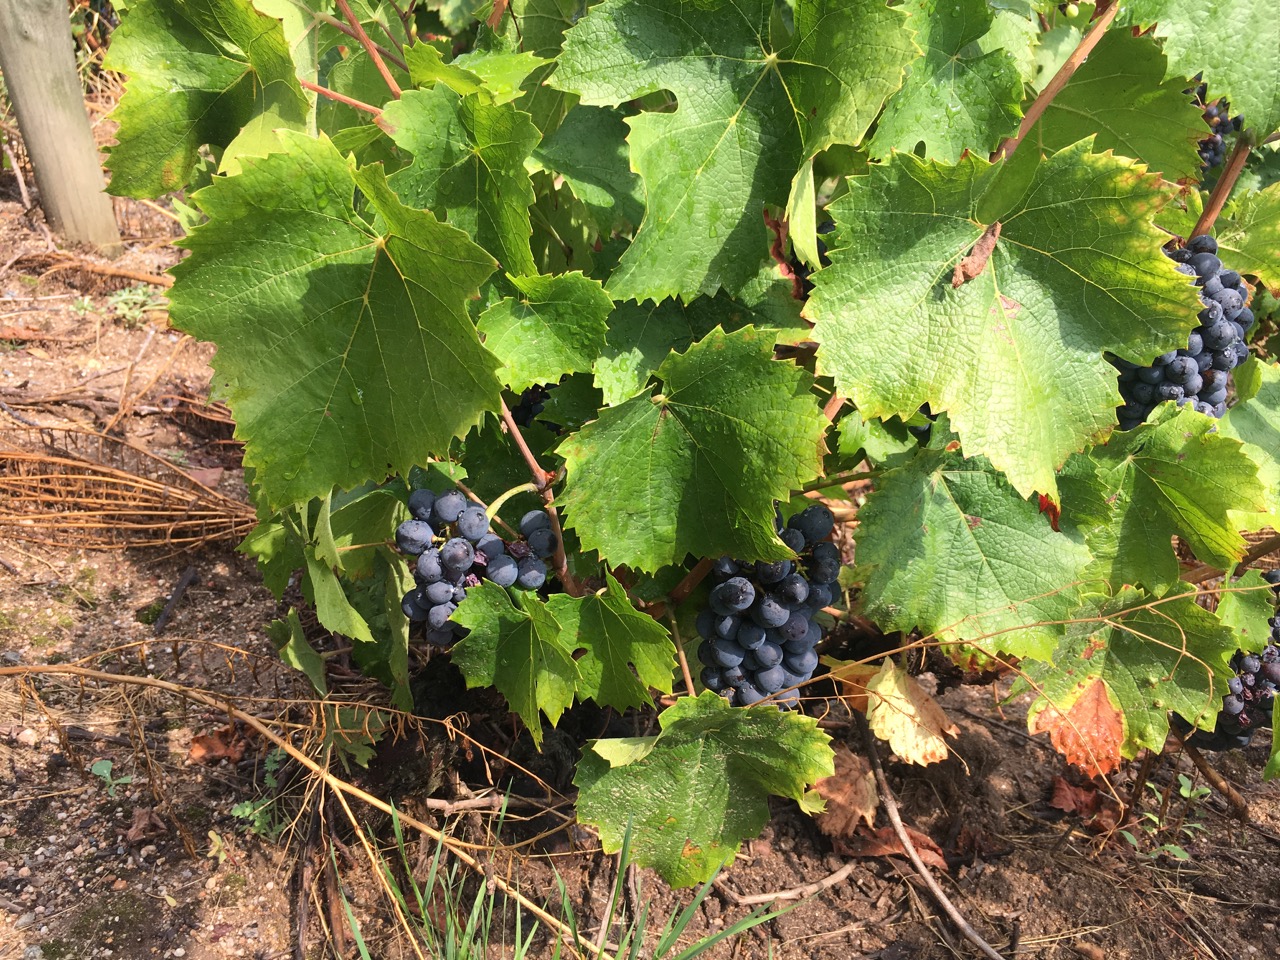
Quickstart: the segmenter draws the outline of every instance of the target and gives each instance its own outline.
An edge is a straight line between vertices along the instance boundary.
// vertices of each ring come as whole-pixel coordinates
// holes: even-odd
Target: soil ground
[[[346,897],[375,958],[411,956],[342,807],[290,761],[275,769],[265,742],[218,713],[155,686],[39,672],[0,681],[0,959],[356,956],[341,904]],[[1128,825],[1138,847],[1050,805],[1055,784],[1092,789],[1043,740],[1026,736],[1022,704],[999,705],[1001,689],[960,685],[938,698],[960,730],[951,760],[925,768],[885,760],[906,823],[935,842],[948,866],[933,870],[961,914],[1006,957],[1165,960],[1280,956],[1280,786],[1261,784],[1265,733],[1251,749],[1209,757],[1249,803],[1249,824],[1234,822],[1220,796],[1181,798],[1178,775],[1202,782],[1184,755],[1117,770],[1103,787],[1127,798],[1136,791],[1155,818]],[[196,549],[90,549],[60,530],[44,545],[8,533],[0,542],[0,668],[74,664],[127,678],[152,678],[233,698],[254,716],[298,724],[297,742],[313,743],[315,723],[303,683],[277,659],[265,626],[283,611],[229,536]],[[194,414],[183,398],[207,396],[211,350],[168,329],[162,300],[123,302],[117,292],[134,282],[70,269],[50,273],[44,238],[4,175],[0,182],[0,286],[0,441],[31,449],[41,426],[112,430],[237,504],[247,498],[237,456],[222,424]],[[420,664],[415,687],[431,723],[382,744],[368,769],[334,772],[481,847],[485,867],[558,915],[560,881],[583,930],[597,931],[616,869],[591,834],[573,825],[570,778],[577,750],[608,718],[572,711],[538,754],[513,729],[498,700],[462,688],[444,656]],[[940,958],[978,955],[937,908],[906,859],[885,855],[859,858],[841,879],[709,955],[718,958]],[[790,803],[777,802],[763,835],[748,844],[697,910],[684,942],[721,930],[749,912],[740,899],[819,883],[847,866],[848,852]],[[136,238],[117,266],[156,274],[176,260],[174,225],[152,209],[130,204],[119,212]],[[692,900],[644,870],[633,872],[623,906],[666,919]],[[496,784],[526,798],[499,827],[489,811],[443,817],[440,803],[479,797]],[[329,652],[334,684],[380,705],[383,695],[347,668],[340,640],[315,634]],[[858,752],[866,749],[813,685],[805,707]],[[486,955],[511,957],[512,911],[498,894],[499,917]],[[388,820],[352,803],[368,841],[389,845]],[[431,863],[432,844],[412,839],[407,852],[416,869]],[[485,888],[464,872],[456,897],[467,907]],[[183,580],[188,583],[160,632],[155,619]],[[538,933],[531,956],[553,956],[556,942]],[[436,898],[426,912],[438,926],[449,898]],[[1186,861],[1157,853],[1163,843],[1184,848]]]

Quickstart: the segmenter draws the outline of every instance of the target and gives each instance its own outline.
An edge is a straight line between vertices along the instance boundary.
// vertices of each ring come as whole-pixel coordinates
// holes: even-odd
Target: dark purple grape
[[[528,538],[533,531],[540,529],[550,529],[550,519],[544,510],[536,509],[528,512],[522,516],[518,526],[521,534]]]
[[[414,589],[406,593],[402,599],[401,608],[407,619],[416,622],[427,620],[429,606],[424,605],[421,591]]]
[[[439,523],[448,524],[456,522],[468,504],[466,498],[460,491],[450,490],[437,496],[433,508],[433,519]]]
[[[397,545],[404,553],[415,556],[422,554],[431,544],[436,534],[430,524],[422,520],[412,519],[403,522],[396,529],[395,537]]]
[[[485,577],[497,585],[503,587],[510,587],[516,583],[519,573],[517,561],[509,556],[503,555],[491,559],[485,569]]]
[[[429,521],[432,517],[436,496],[434,492],[428,489],[419,489],[411,492],[408,501],[409,510],[413,518],[424,521]]]
[[[489,533],[489,520],[485,509],[477,504],[471,504],[464,509],[456,521],[458,533],[467,540],[476,544]]]
[[[547,569],[545,564],[541,559],[534,557],[526,557],[518,562],[518,569],[517,584],[526,589],[539,589],[545,584],[547,576]]]
[[[527,535],[527,541],[534,554],[541,558],[548,558],[554,554],[557,546],[557,540],[553,531],[548,528],[538,528]]]
[[[468,540],[460,538],[453,538],[446,542],[440,549],[440,560],[446,571],[467,571],[472,565],[475,558],[475,551],[473,546]]]

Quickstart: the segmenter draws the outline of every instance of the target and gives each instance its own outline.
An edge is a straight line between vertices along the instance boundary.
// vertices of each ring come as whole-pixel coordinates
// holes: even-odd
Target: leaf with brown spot
[[[878,802],[878,795],[873,774],[866,758],[853,752],[844,744],[837,744],[834,750],[835,775],[818,781],[813,788],[826,802],[826,811],[814,817],[818,826],[827,836],[842,837],[852,836],[862,820],[869,827],[873,826]]]
[[[1001,230],[1001,223],[997,220],[985,229],[968,254],[955,266],[951,282],[952,288],[957,288],[967,281],[979,276],[985,267],[995,249]]]
[[[1048,702],[1029,719],[1030,733],[1048,732],[1052,743],[1067,760],[1091,775],[1103,775],[1114,769],[1122,757],[1121,748],[1125,738],[1123,713],[1112,700],[1104,680],[1094,677],[1085,682],[1064,713]]]
[[[891,658],[886,658],[879,671],[865,687],[870,698],[867,713],[869,726],[875,735],[887,741],[897,756],[907,762],[925,765],[943,760],[949,753],[944,737],[957,735],[959,731],[932,697],[927,694],[916,679],[897,667]]]

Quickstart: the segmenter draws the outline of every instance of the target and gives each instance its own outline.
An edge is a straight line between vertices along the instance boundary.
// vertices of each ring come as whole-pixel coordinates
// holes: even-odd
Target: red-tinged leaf
[[[1049,519],[1051,528],[1055,532],[1059,532],[1060,506],[1049,497],[1043,494],[1039,494],[1038,497],[1040,513],[1047,515]]]
[[[1032,733],[1048,732],[1052,743],[1067,760],[1091,775],[1103,775],[1114,769],[1122,757],[1121,749],[1125,739],[1123,713],[1113,701],[1104,681],[1095,677],[1084,682],[1064,713],[1050,703],[1031,718],[1029,725]]]

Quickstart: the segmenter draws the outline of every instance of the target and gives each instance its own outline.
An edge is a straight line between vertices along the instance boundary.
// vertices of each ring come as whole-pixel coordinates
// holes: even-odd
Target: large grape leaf
[[[909,630],[917,628],[949,641],[983,639],[982,649],[1012,652],[1019,656],[1048,656],[1063,633],[1059,623],[1077,606],[1089,552],[1081,542],[1055,530],[1036,504],[1023,499],[982,458],[970,460],[930,448],[879,479],[859,514],[856,576],[864,583],[863,598],[868,614],[887,630]]]
[[[1101,151],[1110,150],[1142,162],[1169,181],[1199,177],[1201,163],[1196,144],[1207,132],[1200,109],[1195,106],[1185,78],[1172,77],[1165,81],[1166,59],[1159,46],[1148,36],[1134,37],[1129,31],[1117,30],[1107,32],[1082,66],[1050,104],[1027,138],[1048,154],[1096,133],[1095,147]]]
[[[257,480],[270,504],[289,503],[400,472],[442,451],[500,402],[495,359],[483,349],[465,308],[467,299],[493,270],[493,260],[456,229],[398,203],[375,167],[356,171],[327,140],[285,134],[285,152],[246,161],[241,175],[218,179],[194,198],[210,219],[183,242],[192,254],[175,268],[170,311],[175,327],[220,346],[214,362],[216,386],[232,407],[248,465],[258,469]],[[381,232],[371,228],[353,207],[357,187],[386,226]]]
[[[1061,644],[1047,662],[1024,661],[1022,665],[1027,682],[1039,695],[1027,714],[1031,732],[1049,731],[1053,743],[1069,760],[1093,773],[1105,773],[1143,747],[1160,752],[1168,731],[1167,714],[1171,710],[1211,730],[1228,673],[1227,664],[1236,649],[1233,632],[1194,601],[1194,589],[1182,585],[1160,599],[1128,588],[1112,599],[1098,599],[1077,612]]]
[[[659,395],[641,394],[606,410],[557,448],[566,461],[566,484],[559,500],[584,549],[596,549],[606,561],[648,571],[684,561],[686,555],[713,556],[727,553],[746,559],[783,559],[791,554],[773,530],[774,503],[813,478],[820,468],[825,421],[809,393],[812,377],[792,364],[772,360],[772,339],[749,327],[730,335],[717,328],[684,354],[671,354],[656,371],[664,386]]]
[[[1119,399],[1114,370],[1101,356],[1105,349],[1138,363],[1186,341],[1200,306],[1193,289],[1159,250],[1166,237],[1148,222],[1166,200],[1157,180],[1123,159],[1091,153],[1087,140],[1041,160],[1035,150],[1019,151],[1010,163],[990,164],[971,155],[952,167],[900,154],[850,182],[849,192],[831,205],[838,225],[831,266],[814,274],[816,286],[804,312],[816,321],[819,366],[865,415],[908,417],[927,401],[935,412],[947,411],[968,455],[986,455],[1022,494],[1056,492],[1055,471],[1070,453],[1113,428]],[[1003,227],[990,258],[975,277],[954,288],[953,273],[986,230],[998,222]]]
[[[1234,371],[1237,401],[1227,412],[1220,424],[1220,433],[1242,442],[1245,454],[1257,465],[1258,477],[1263,486],[1265,506],[1268,516],[1260,518],[1256,515],[1235,518],[1240,529],[1253,529],[1264,525],[1280,526],[1280,366],[1252,359]]]
[[[524,163],[540,137],[530,118],[510,104],[496,104],[477,93],[461,97],[443,83],[429,90],[408,91],[384,110],[382,123],[390,128],[397,145],[413,154],[412,164],[391,176],[390,182],[405,204],[428,208],[438,216],[467,231],[475,241],[499,259],[508,273],[522,275],[536,274],[529,243],[531,231],[529,209],[536,198]]]
[[[568,32],[553,82],[593,105],[616,105],[658,90],[669,90],[679,101],[674,112],[648,112],[629,119],[631,166],[644,182],[647,206],[644,220],[607,286],[616,299],[661,300],[676,294],[686,299],[724,287],[737,293],[768,256],[768,235],[760,214],[766,204],[785,207],[793,175],[806,158],[834,143],[858,143],[887,96],[900,86],[903,68],[916,52],[901,13],[879,0],[797,0],[794,13],[795,35],[782,44],[771,30],[773,0],[603,0]]]
[[[547,606],[531,592],[517,591],[515,605],[505,589],[487,582],[468,589],[467,596],[455,612],[452,619],[471,631],[452,648],[451,658],[465,676],[468,688],[493,686],[506,697],[513,711],[523,720],[536,745],[542,744],[540,710],[554,726],[563,712],[573,701],[580,675],[561,626]]]
[[[112,174],[110,191],[123,196],[152,197],[181,188],[188,180],[203,144],[223,147],[223,167],[237,173],[241,155],[264,155],[280,147],[275,131],[280,128],[306,130],[310,107],[294,74],[295,69],[280,21],[257,12],[250,0],[134,0],[113,32],[104,67],[127,74],[125,92],[112,116],[120,124],[106,165]]]
[[[1002,48],[983,53],[975,44],[992,28],[994,15],[986,0],[906,0],[900,8],[909,14],[908,26],[916,32],[916,41],[924,50],[923,56],[910,64],[903,88],[890,98],[868,147],[873,157],[886,158],[894,149],[912,151],[923,141],[925,156],[954,163],[967,150],[988,154],[1005,137],[1017,132],[1024,86],[1015,59]]]
[[[680,698],[658,716],[662,731],[655,737],[595,741],[583,752],[574,782],[580,789],[577,811],[580,820],[598,827],[604,851],[616,853],[629,834],[634,862],[654,868],[671,886],[688,886],[706,880],[733,855],[744,840],[757,835],[769,818],[768,796],[777,795],[809,804],[805,786],[835,772],[829,736],[819,730],[815,719],[771,706],[731,708],[718,695],[705,691],[701,696]]]
[[[1229,572],[1223,583],[1216,611],[1218,620],[1233,631],[1237,648],[1246,652],[1261,653],[1271,639],[1270,619],[1275,612],[1273,588],[1264,581],[1257,570],[1250,569],[1233,582]]]
[[[1098,561],[1095,570],[1111,583],[1140,585],[1159,593],[1170,588],[1178,580],[1178,563],[1170,538],[1179,536],[1201,561],[1223,568],[1233,565],[1247,547],[1232,513],[1257,513],[1265,510],[1264,490],[1256,466],[1239,442],[1222,434],[1212,418],[1166,403],[1145,423],[1132,430],[1113,434],[1109,442],[1090,451],[1096,490],[1084,493],[1091,502],[1105,504],[1105,511],[1097,521],[1076,518],[1075,503],[1063,497],[1064,518],[1082,527]]]
[[[595,593],[578,599],[561,593],[548,598],[547,607],[565,632],[564,645],[579,653],[576,662],[579,673],[577,696],[622,711],[628,708],[652,705],[649,687],[671,694],[676,650],[667,629],[646,614],[636,609],[622,586],[610,575],[606,574],[606,586]]]
[[[519,299],[507,297],[484,312],[478,322],[478,329],[485,339],[485,346],[504,364],[498,375],[513,391],[520,392],[537,383],[555,383],[565,374],[589,370],[605,346],[606,322],[614,303],[597,282],[575,272],[554,276],[508,277],[521,295]]]
[[[1181,78],[1202,74],[1212,97],[1225,96],[1230,100],[1233,114],[1242,114],[1247,128],[1255,128],[1264,136],[1280,128],[1280,23],[1274,4],[1266,0],[1134,0],[1122,9],[1122,21],[1145,27],[1153,25],[1156,36],[1162,38],[1172,73]]]
[[[644,203],[639,178],[629,169],[626,142],[627,127],[620,112],[611,108],[578,105],[567,114],[560,126],[539,145],[533,155],[545,168],[563,176],[576,196],[591,212],[599,232],[606,236],[615,228],[638,225],[643,217]]]
[[[1224,215],[1216,222],[1215,235],[1218,240],[1220,256],[1227,265],[1241,273],[1255,276],[1264,284],[1273,289],[1280,287],[1280,182],[1271,184],[1260,191],[1246,193],[1231,202]]]

